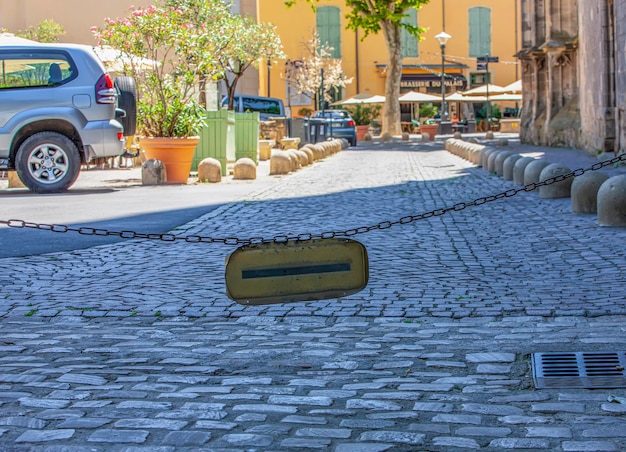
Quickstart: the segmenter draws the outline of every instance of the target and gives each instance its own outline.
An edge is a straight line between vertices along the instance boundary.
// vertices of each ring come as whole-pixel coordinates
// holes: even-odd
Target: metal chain
[[[477,198],[470,202],[461,202],[445,208],[441,208],[416,215],[408,215],[393,221],[383,221],[371,226],[364,226],[343,231],[329,231],[315,234],[311,233],[306,233],[286,235],[278,235],[271,238],[256,237],[246,238],[228,237],[222,238],[193,235],[187,236],[179,236],[169,233],[160,234],[152,233],[140,233],[128,230],[118,231],[88,227],[73,228],[64,225],[52,224],[39,224],[16,219],[0,220],[0,223],[12,228],[28,228],[61,233],[73,232],[83,235],[96,236],[119,237],[125,239],[143,239],[164,241],[168,242],[183,241],[190,243],[214,243],[228,245],[242,245],[266,243],[284,243],[290,241],[306,241],[314,239],[330,239],[340,237],[350,237],[376,230],[388,229],[393,226],[407,224],[433,217],[441,216],[450,212],[463,210],[469,207],[474,207],[505,198],[510,198],[522,192],[530,192],[540,187],[550,185],[574,177],[580,176],[589,171],[595,171],[607,166],[626,161],[626,154],[620,154],[615,158],[597,163],[586,169],[581,168],[565,174],[552,177],[540,182],[528,184],[520,188],[515,188],[493,195]]]

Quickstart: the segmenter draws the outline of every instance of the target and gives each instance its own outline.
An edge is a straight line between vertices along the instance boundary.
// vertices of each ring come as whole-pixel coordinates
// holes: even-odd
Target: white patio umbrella
[[[490,100],[493,101],[515,101],[517,102],[522,101],[522,94],[514,94],[504,93],[506,94],[501,94],[493,96],[490,96]]]
[[[339,103],[342,105],[350,105],[362,103],[385,103],[385,97],[380,95],[363,94],[359,94]]]
[[[399,97],[399,102],[412,102],[416,103],[431,102],[441,101],[441,97],[418,92],[411,91]]]
[[[522,92],[522,83],[521,79],[520,79],[504,87],[506,91],[506,93],[517,94],[521,94]]]
[[[470,96],[466,96],[459,92],[457,92],[451,95],[446,96],[446,100],[450,102],[464,102],[473,103],[486,102],[487,99],[486,96],[478,95]],[[490,101],[492,98],[490,96]]]
[[[462,92],[463,96],[473,96],[477,95],[481,96],[502,94],[506,93],[505,88],[497,85],[489,84],[488,85],[484,85]]]

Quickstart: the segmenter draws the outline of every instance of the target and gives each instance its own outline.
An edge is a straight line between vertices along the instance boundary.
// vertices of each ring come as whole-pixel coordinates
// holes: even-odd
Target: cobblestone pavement
[[[168,451],[172,450],[255,451],[330,450],[342,452],[491,450],[626,451],[626,403],[610,403],[609,396],[624,401],[625,389],[534,389],[530,367],[530,353],[556,351],[626,351],[626,228],[600,228],[594,215],[572,215],[568,199],[540,199],[537,192],[523,194],[441,216],[354,237],[368,247],[371,280],[364,291],[342,299],[255,307],[242,307],[225,297],[224,260],[234,247],[179,242],[131,241],[72,252],[1,260],[0,289],[0,451]],[[441,143],[412,143],[349,149],[288,176],[239,202],[230,204],[177,229],[176,234],[218,237],[272,237],[278,234],[339,231],[413,215],[507,190],[513,185],[443,150]],[[593,162],[593,158],[574,151],[554,150],[549,156],[573,164]],[[542,151],[517,145],[518,152]]]

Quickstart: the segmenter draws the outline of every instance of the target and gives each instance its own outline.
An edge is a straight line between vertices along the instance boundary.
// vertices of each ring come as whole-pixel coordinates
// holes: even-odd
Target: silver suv
[[[95,158],[119,156],[125,152],[125,137],[134,134],[135,111],[126,111],[117,107],[120,99],[132,110],[135,106],[132,92],[120,92],[91,47],[77,44],[43,44],[11,36],[0,35],[0,170],[16,170],[20,179],[30,190],[40,193],[53,193],[67,190],[77,179],[81,166]],[[134,80],[124,76],[120,80],[123,90],[134,89]]]

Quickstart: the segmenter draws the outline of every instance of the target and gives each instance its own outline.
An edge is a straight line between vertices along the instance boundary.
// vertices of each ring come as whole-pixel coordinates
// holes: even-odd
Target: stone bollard
[[[421,140],[422,142],[426,142],[431,140],[430,134],[426,132],[422,133],[421,134]]]
[[[516,161],[513,168],[513,181],[515,185],[524,185],[524,172],[527,165],[535,160],[533,157],[523,157]]]
[[[495,148],[489,147],[485,147],[481,153],[480,165],[483,169],[487,170],[488,164],[488,160],[491,154],[497,151],[497,149]]]
[[[384,132],[381,138],[381,140],[384,142],[389,142],[391,141],[393,137],[392,136],[389,132]]]
[[[208,157],[202,160],[198,165],[198,181],[203,182],[216,183],[221,182],[222,176],[222,171],[220,162],[217,159]]]
[[[519,154],[511,154],[504,160],[503,165],[502,174],[503,180],[508,181],[513,181],[513,172],[515,164],[518,160],[523,157]]]
[[[526,186],[526,185],[539,182],[541,173],[542,170],[549,165],[548,161],[542,158],[536,159],[531,162],[525,167],[524,174],[524,181],[523,185]]]
[[[598,192],[597,200],[598,220],[600,226],[615,226],[626,227],[626,175],[619,175],[607,179],[601,186]]]
[[[539,191],[540,197],[546,199],[567,198],[571,196],[571,186],[573,181],[572,177],[548,185],[541,186]],[[559,163],[554,163],[547,166],[541,171],[539,181],[544,181],[551,178],[571,173],[571,169]]]
[[[27,188],[23,183],[19,177],[17,173],[17,171],[8,171],[8,188]]]
[[[366,132],[364,135],[363,140],[366,141],[372,141],[372,134],[370,132]]]
[[[462,138],[462,134],[459,132],[455,132],[453,136],[454,136],[455,139],[461,140]]]
[[[498,176],[502,177],[503,175],[503,169],[504,161],[509,157],[514,154],[513,152],[509,151],[502,151],[497,154],[497,155],[494,160],[494,171]]]
[[[142,185],[159,185],[167,183],[167,177],[165,165],[162,161],[155,159],[148,159],[142,166]]]
[[[313,150],[309,147],[302,147],[300,150],[300,152],[304,152],[307,156],[308,161],[308,165],[313,164],[314,162],[314,155]]]
[[[410,140],[410,136],[408,132],[403,132],[402,135],[402,141],[408,141]]]
[[[273,149],[270,159],[270,175],[279,175],[288,174],[291,170],[291,160],[289,156],[286,152],[277,149]]]
[[[302,167],[310,165],[309,164],[309,158],[307,154],[307,153],[302,150],[297,150],[295,151],[294,151],[297,156],[299,162]]]
[[[290,149],[283,151],[289,156],[291,167],[291,171],[296,171],[301,168],[301,166],[300,161],[295,149]]]
[[[496,158],[503,152],[507,152],[509,151],[504,151],[497,149],[496,148],[495,152],[491,153],[488,158],[487,161],[487,166],[486,168],[489,173],[495,173],[496,167]]]
[[[486,131],[485,139],[492,140],[494,139],[494,135],[492,131],[488,131],[487,133]]]
[[[240,158],[235,162],[233,170],[233,179],[242,180],[252,180],[256,179],[256,164],[252,159],[248,158]]]
[[[504,138],[499,138],[498,141],[498,146],[502,147],[510,145],[508,139]]]
[[[610,177],[604,173],[595,171],[593,172],[587,172],[574,178],[571,188],[571,209],[573,213],[597,213],[597,199],[600,186]]]

